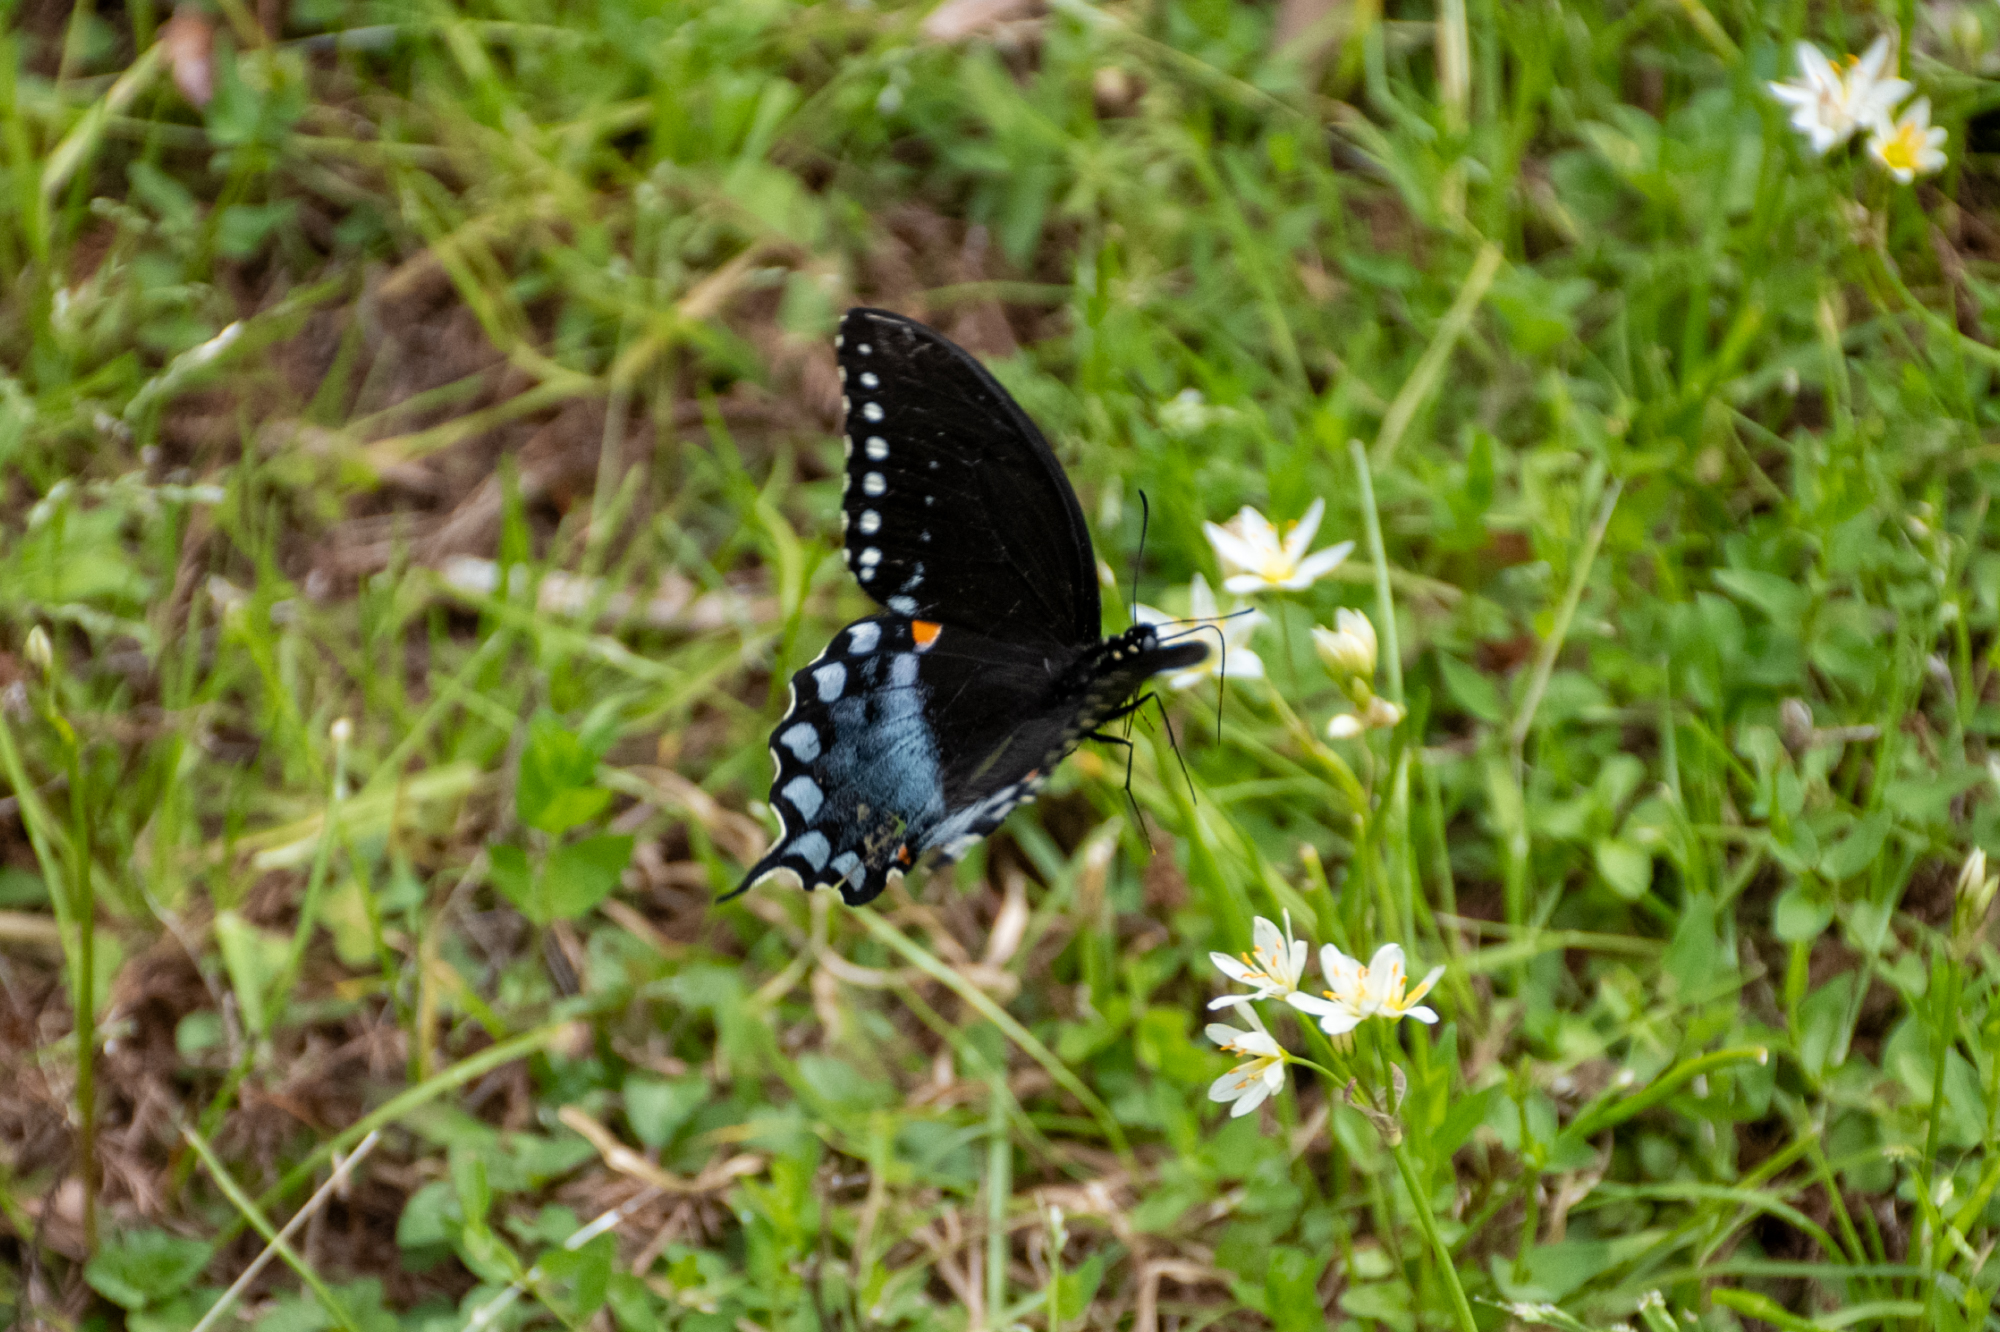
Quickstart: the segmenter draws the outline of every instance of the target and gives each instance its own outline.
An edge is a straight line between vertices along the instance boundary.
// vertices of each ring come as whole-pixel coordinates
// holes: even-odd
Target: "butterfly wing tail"
[[[764,857],[751,867],[737,887],[714,900],[716,905],[731,901],[743,895],[764,878],[780,869],[790,868],[783,863],[788,839],[781,838]]]

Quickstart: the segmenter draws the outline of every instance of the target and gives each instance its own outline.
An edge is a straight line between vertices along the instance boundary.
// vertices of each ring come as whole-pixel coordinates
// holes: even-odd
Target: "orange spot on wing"
[[[911,630],[913,638],[919,651],[926,650],[934,645],[941,633],[942,625],[940,623],[917,620],[912,622]]]
[[[912,856],[908,845],[904,844],[898,848],[896,856],[897,862],[908,867],[912,862]]]

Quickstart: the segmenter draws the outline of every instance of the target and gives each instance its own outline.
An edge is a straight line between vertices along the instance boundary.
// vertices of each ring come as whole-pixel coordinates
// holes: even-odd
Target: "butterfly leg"
[[[1100,730],[1094,730],[1084,734],[1083,739],[1119,746],[1126,751],[1126,769],[1123,790],[1132,809],[1139,828],[1147,843],[1149,855],[1152,849],[1149,829],[1142,809],[1138,805],[1132,788],[1133,766],[1136,748],[1130,740],[1120,736],[1107,734]],[[1136,708],[1125,706],[1105,720],[1116,720],[1121,716],[1129,716]]]

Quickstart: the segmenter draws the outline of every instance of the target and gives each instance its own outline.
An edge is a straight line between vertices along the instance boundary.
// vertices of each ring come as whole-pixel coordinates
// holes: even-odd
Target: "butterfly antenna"
[[[1130,620],[1137,623],[1137,600],[1150,518],[1150,508],[1148,499],[1142,488],[1138,493],[1142,508],[1142,520],[1140,537],[1132,571],[1132,584]]]

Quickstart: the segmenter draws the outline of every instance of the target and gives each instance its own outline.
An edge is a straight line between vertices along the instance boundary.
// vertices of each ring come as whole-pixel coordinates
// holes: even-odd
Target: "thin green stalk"
[[[1002,1070],[991,1070],[986,1131],[988,1138],[986,1191],[987,1223],[985,1266],[986,1327],[996,1329],[1006,1304],[1009,1249],[1007,1212],[1012,1190],[1012,1147],[1008,1121],[1011,1099]]]
[[[1436,1258],[1438,1266],[1452,1299],[1458,1325],[1462,1332],[1478,1332],[1478,1328],[1456,1268],[1453,1255],[1438,1229],[1427,1195],[1411,1159],[1407,1143],[1400,1136],[1390,1146],[1400,1174],[1413,1202],[1420,1227]]]
[[[1404,699],[1399,643],[1393,596],[1368,455],[1359,439],[1349,441],[1349,452],[1355,468],[1361,513],[1376,584],[1376,613],[1382,649],[1380,656],[1386,666],[1388,698],[1401,706]]]
[[[1509,739],[1517,769],[1537,709],[1552,676],[1556,660],[1566,640],[1566,636],[1622,491],[1622,480],[1613,480],[1587,536],[1549,634],[1542,644],[1518,715],[1510,728]]]
[[[337,730],[333,738],[334,755],[333,771],[324,820],[313,863],[299,910],[299,917],[283,969],[273,990],[272,1026],[276,1025],[300,975],[304,957],[319,915],[319,905],[331,864],[334,849],[343,839],[340,832],[340,815],[345,796],[347,741],[345,734]],[[338,728],[345,722],[344,718],[334,724]]]
[[[950,989],[977,1012],[990,1021],[1047,1071],[1056,1084],[1077,1098],[1097,1122],[1121,1161],[1129,1166],[1134,1164],[1128,1139],[1107,1106],[1079,1077],[1037,1038],[982,991],[902,933],[876,911],[857,911],[852,914],[880,941]]]
[[[1405,701],[1394,600],[1367,450],[1359,440],[1350,440],[1349,451],[1355,469],[1362,518],[1376,582],[1376,619],[1381,648],[1377,658],[1384,663],[1388,698],[1401,708]],[[1398,762],[1392,775],[1385,807],[1388,817],[1380,835],[1369,839],[1379,847],[1408,846],[1409,808],[1408,762]],[[1413,877],[1408,871],[1407,857],[1396,857],[1406,872],[1385,875],[1384,886],[1396,914],[1387,924],[1394,936],[1413,940],[1416,916]]]
[[[1371,454],[1376,465],[1385,467],[1393,457],[1416,414],[1441,379],[1445,365],[1499,271],[1505,257],[1500,247],[1488,241],[1481,247],[1457,296],[1438,326],[1431,341],[1385,413]]]
[[[259,1205],[267,1207],[303,1185],[335,1155],[431,1101],[469,1083],[502,1066],[539,1051],[558,1040],[570,1026],[570,1018],[553,1021],[481,1051],[445,1069],[419,1085],[405,1090],[319,1145],[258,1199]],[[230,1224],[214,1240],[218,1246],[225,1244],[240,1230],[240,1224]]]
[[[347,1332],[361,1332],[350,1312],[312,1267],[287,1241],[292,1227],[281,1233],[237,1182],[203,1136],[183,1125],[182,1134],[227,1199],[266,1242],[268,1248],[285,1261],[311,1290],[329,1316]],[[301,1208],[300,1217],[307,1215],[307,1209]]]
[[[77,1075],[75,1091],[83,1189],[83,1221],[86,1248],[95,1253],[97,1245],[97,1202],[102,1172],[96,1145],[95,1030],[95,900],[90,868],[90,831],[86,797],[84,756],[81,739],[66,725],[62,726],[68,749],[71,827],[69,854],[69,879],[78,940],[75,1009],[75,1036]],[[61,721],[55,710],[54,685],[51,676],[49,706],[52,720]]]

